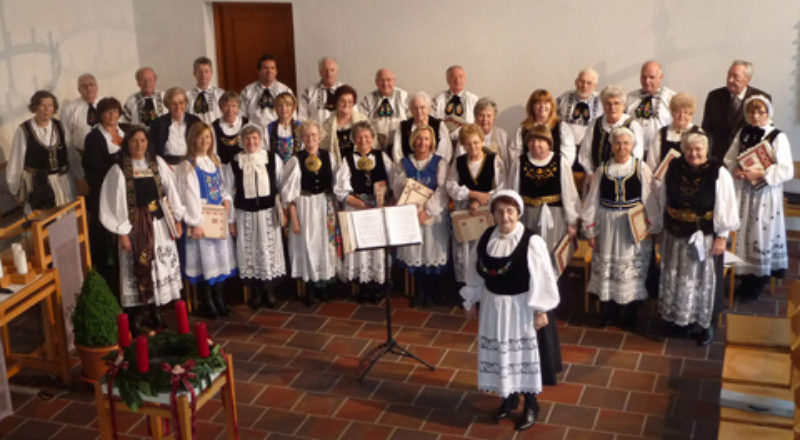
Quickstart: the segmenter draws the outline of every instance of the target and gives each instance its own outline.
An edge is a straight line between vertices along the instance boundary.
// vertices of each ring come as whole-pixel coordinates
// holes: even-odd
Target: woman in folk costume
[[[410,273],[414,275],[416,289],[413,306],[428,306],[435,300],[440,302],[444,299],[439,288],[439,279],[448,262],[449,227],[447,207],[448,199],[446,184],[448,165],[446,159],[435,153],[436,144],[434,129],[429,126],[420,126],[411,134],[410,143],[413,153],[402,158],[398,167],[398,173],[394,188],[395,194],[401,194],[407,178],[415,180],[433,190],[433,194],[426,202],[418,214],[422,232],[422,243],[418,245],[406,246],[397,249],[397,258],[408,267]]]
[[[270,152],[278,154],[285,163],[289,161],[294,154],[302,149],[301,137],[298,130],[300,125],[300,121],[293,119],[297,105],[296,97],[292,93],[284,92],[274,98],[274,107],[278,119],[269,123],[266,129],[266,143]]]
[[[332,154],[338,167],[344,157],[354,150],[355,141],[352,137],[352,129],[355,123],[362,121],[367,121],[367,117],[358,111],[355,107],[357,100],[357,91],[352,87],[346,84],[337,88],[334,94],[334,100],[336,107],[335,111],[322,123],[323,132],[320,146]]]
[[[337,168],[334,190],[335,197],[343,204],[346,211],[353,211],[378,207],[375,191],[376,183],[389,189],[395,173],[394,164],[386,153],[375,149],[375,133],[368,121],[354,123],[352,130],[352,136],[355,141],[355,149],[351,152],[343,154],[341,165]],[[375,303],[379,302],[379,290],[386,281],[385,276],[386,269],[384,249],[375,249],[371,250],[358,251],[345,255],[340,274],[340,278],[347,282],[359,282],[359,301],[368,300]]]
[[[724,158],[725,165],[734,177],[739,203],[740,230],[737,236],[737,255],[744,260],[743,264],[737,265],[736,276],[742,280],[737,290],[737,296],[744,300],[756,300],[771,277],[783,278],[788,262],[783,204],[783,183],[792,179],[794,175],[793,161],[788,137],[772,124],[773,110],[771,102],[764,95],[754,95],[744,102],[745,117],[748,124],[738,133]],[[764,169],[753,168],[741,169],[736,156],[763,142],[766,146],[765,152],[773,163]]]
[[[467,124],[459,129],[459,139],[460,149],[465,150],[465,154],[458,156],[450,168],[446,184],[447,193],[455,202],[455,210],[469,210],[475,215],[479,207],[488,207],[489,199],[494,192],[503,188],[505,183],[505,166],[500,154],[487,151],[484,146],[484,132],[478,124]],[[453,236],[453,254],[455,278],[458,283],[463,283],[466,270],[467,259],[470,247],[474,245],[476,240],[460,243]]]
[[[72,157],[67,145],[68,134],[62,122],[53,117],[59,108],[57,99],[50,91],[40,90],[31,97],[28,109],[35,115],[21,124],[15,131],[6,172],[6,182],[10,192],[19,203],[24,203],[26,213],[38,209],[46,209],[65,204],[73,201],[75,191],[72,173],[77,171],[76,167],[80,168],[77,157]]]
[[[651,195],[652,174],[646,164],[632,155],[636,138],[633,131],[625,127],[616,127],[610,134],[612,158],[602,163],[597,167],[582,207],[581,217],[584,231],[593,250],[590,281],[587,290],[596,295],[603,305],[603,325],[609,325],[618,321],[620,305],[624,308],[623,328],[631,330],[635,327],[638,307],[648,296],[645,286],[653,246],[648,236],[637,244],[629,222],[629,211],[643,206],[647,220],[652,225],[658,208],[656,201]]]
[[[233,197],[234,208],[229,220],[231,234],[236,237],[236,252],[239,276],[250,286],[250,307],[256,309],[264,305],[271,308],[275,306],[274,286],[286,273],[281,220],[285,221],[281,206],[275,206],[275,197],[279,194],[283,181],[283,162],[275,153],[267,153],[262,145],[261,128],[254,124],[248,124],[241,131],[241,140],[244,150],[236,155],[229,165],[225,167],[225,181],[228,186],[228,191]]]
[[[576,156],[576,147],[572,130],[558,115],[556,102],[548,90],[536,89],[530,96],[526,105],[526,118],[517,130],[514,142],[509,150],[509,164],[525,153],[527,144],[526,133],[538,125],[545,125],[550,131],[552,140],[551,145],[552,150],[566,159],[567,164],[571,168]]]
[[[236,274],[236,261],[233,239],[228,235],[223,238],[207,238],[203,226],[206,219],[203,210],[205,205],[224,206],[225,215],[222,220],[226,228],[231,206],[231,196],[223,184],[223,175],[220,162],[214,151],[214,134],[211,126],[203,122],[197,122],[189,128],[187,139],[188,148],[186,160],[180,163],[176,170],[179,191],[186,210],[182,220],[187,226],[186,250],[184,271],[191,284],[199,286],[199,295],[202,313],[206,318],[213,319],[218,316],[227,316],[229,312],[224,300],[224,280]]]
[[[519,403],[521,392],[525,397],[523,413],[517,424],[517,429],[524,430],[534,426],[539,410],[536,394],[542,391],[542,380],[537,335],[537,331],[548,324],[548,312],[559,304],[559,293],[548,250],[543,240],[528,229],[519,220],[523,207],[522,199],[515,191],[506,189],[494,193],[490,205],[496,225],[486,230],[476,246],[471,249],[466,284],[461,290],[465,312],[470,319],[476,316],[475,303],[480,302],[478,362],[478,389],[496,393],[504,398],[494,417],[498,420],[508,418]]]
[[[243,126],[247,125],[248,121],[246,117],[241,116],[240,109],[242,102],[239,94],[232,91],[225,91],[219,99],[219,105],[221,116],[212,123],[216,139],[217,153],[220,160],[223,165],[228,164],[243,148],[240,142],[240,132]]]
[[[319,148],[321,125],[315,120],[307,120],[298,129],[303,142],[304,149],[296,153],[286,164],[284,184],[281,191],[283,203],[289,208],[289,253],[292,278],[298,278],[313,285],[317,297],[322,300],[328,300],[327,288],[333,282],[336,275],[337,254],[336,239],[336,216],[333,193],[336,171],[331,153]],[[312,302],[312,296],[308,294],[305,299],[308,306]]]
[[[702,330],[697,341],[701,346],[713,342],[716,323],[722,304],[722,296],[717,294],[717,287],[723,280],[723,260],[728,234],[739,227],[738,205],[732,177],[719,160],[709,157],[709,136],[698,128],[693,128],[683,136],[681,143],[682,156],[671,161],[663,182],[657,189],[658,203],[664,213],[653,217],[655,221],[654,231],[660,230],[662,223],[664,231],[660,246],[661,260],[661,276],[659,286],[659,311],[663,319],[673,324],[676,335],[687,333],[688,325],[697,324]]]
[[[146,127],[134,126],[123,137],[119,163],[110,169],[102,184],[99,202],[99,219],[105,228],[119,237],[120,298],[122,306],[127,308],[133,319],[133,332],[139,334],[141,329],[137,311],[144,306],[151,305],[151,315],[150,328],[164,327],[157,308],[179,298],[182,282],[178,252],[174,239],[181,235],[184,210],[171,170],[165,161],[154,154],[149,145]],[[175,221],[173,235],[167,222],[171,215]]]

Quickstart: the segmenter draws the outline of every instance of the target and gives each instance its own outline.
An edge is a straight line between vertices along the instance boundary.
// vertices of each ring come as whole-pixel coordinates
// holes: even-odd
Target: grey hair
[[[77,80],[78,85],[80,86],[81,81],[85,79],[90,79],[94,81],[95,83],[97,82],[95,76],[91,73],[84,73],[80,75]]]
[[[237,92],[229,90],[223,93],[219,98],[218,103],[220,107],[225,103],[232,101],[236,102],[240,107],[242,102],[241,96]]]
[[[609,85],[604,88],[600,93],[601,102],[605,102],[608,98],[616,97],[620,98],[624,106],[627,100],[627,96],[624,90],[621,86],[617,85]]]
[[[752,78],[753,74],[753,63],[751,62],[739,59],[735,59],[731,64],[730,68],[737,66],[743,66],[745,70],[745,74],[748,78]]]
[[[432,100],[430,96],[427,92],[423,91],[418,91],[411,95],[408,99],[408,106],[411,107],[414,101],[418,99],[422,99],[430,109],[432,105]]]
[[[460,69],[465,70],[461,65],[452,65],[446,69],[446,74],[448,77],[452,71],[456,69]]]
[[[259,135],[259,139],[263,142],[262,129],[258,126],[253,123],[247,123],[241,130],[239,135],[240,137],[240,141],[243,146],[243,141],[245,137],[253,133],[257,133]]]
[[[307,119],[298,127],[298,132],[301,138],[305,136],[309,130],[313,127],[315,127],[321,136],[322,131],[322,127],[320,123],[316,120],[312,119]]]
[[[703,132],[695,131],[687,131],[682,137],[680,146],[681,152],[685,153],[686,148],[691,144],[695,143],[699,143],[704,146],[707,151],[709,146],[709,140],[708,135]]]
[[[488,97],[483,97],[478,100],[474,107],[473,113],[477,115],[481,111],[488,108],[492,109],[496,117],[498,111],[498,107],[496,103],[492,98]]]
[[[141,76],[145,71],[149,70],[153,72],[154,76],[158,77],[155,73],[154,69],[148,66],[143,66],[136,70],[135,74],[135,78],[137,82],[138,82]]]
[[[165,91],[164,96],[164,103],[169,106],[174,98],[179,95],[183,95],[186,100],[187,98],[186,92],[183,88],[177,87],[171,87]]]
[[[620,136],[626,135],[631,139],[632,145],[636,145],[636,137],[631,129],[621,126],[613,129],[610,134],[610,141],[612,144],[616,142]]]
[[[338,67],[338,62],[335,58],[331,57],[325,56],[318,61],[318,70],[322,70],[324,68],[325,64],[327,61],[331,61],[335,63]]]
[[[357,134],[362,131],[367,130],[371,133],[372,137],[375,138],[376,134],[375,130],[370,123],[366,119],[361,121],[357,122],[352,126],[351,131],[351,139],[355,140]]]
[[[585,67],[580,70],[576,78],[577,79],[584,74],[588,74],[594,77],[595,82],[599,81],[599,74],[594,68],[590,67]]]

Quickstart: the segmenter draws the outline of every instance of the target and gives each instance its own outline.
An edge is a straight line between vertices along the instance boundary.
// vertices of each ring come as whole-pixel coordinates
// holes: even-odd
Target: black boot
[[[715,335],[715,329],[713,325],[707,328],[703,329],[699,334],[697,341],[698,345],[702,346],[706,346],[710,344],[714,341]]]
[[[146,333],[140,322],[140,311],[141,307],[128,307],[124,309],[129,318],[129,327],[132,337],[134,338],[140,335],[145,335]]]
[[[379,304],[381,300],[382,286],[375,282],[373,282],[368,285],[368,301],[373,304]]]
[[[670,323],[670,332],[669,336],[675,338],[680,339],[684,339],[688,338],[689,334],[689,326],[681,326],[674,323]]]
[[[519,393],[513,393],[508,396],[504,398],[500,406],[495,415],[495,420],[499,421],[503,419],[509,418],[512,412],[518,407],[519,401]]]
[[[426,277],[422,274],[414,274],[414,286],[415,288],[414,297],[411,305],[416,308],[423,307],[428,302],[427,297],[428,291],[427,293]]]
[[[212,297],[214,304],[215,308],[220,316],[229,316],[229,310],[225,302],[224,297],[224,283],[219,282],[211,286],[212,293]]]
[[[160,311],[160,307],[153,304],[150,307],[150,318],[149,323],[151,328],[157,332],[166,329],[167,327],[161,316]]]
[[[639,301],[632,301],[624,307],[624,317],[622,323],[622,329],[632,332],[634,331],[637,323],[638,310],[640,303]]]
[[[607,327],[611,326],[617,323],[618,319],[618,315],[619,309],[618,305],[613,300],[609,300],[601,303],[601,307],[603,311],[602,318],[602,326]]]
[[[259,288],[261,292],[260,294],[261,296],[262,302],[264,306],[271,309],[275,308],[276,304],[276,299],[273,290],[273,288],[269,287],[266,281],[262,281]]]
[[[211,287],[205,282],[197,283],[198,294],[198,298],[201,304],[200,310],[202,316],[208,319],[217,319],[218,313],[214,304],[212,296]]]
[[[263,296],[261,286],[259,281],[254,280],[249,283],[249,293],[248,304],[251,309],[256,310],[263,306]]]
[[[539,411],[539,406],[535,393],[524,393],[525,399],[523,413],[515,429],[522,431],[531,428],[534,424]]]

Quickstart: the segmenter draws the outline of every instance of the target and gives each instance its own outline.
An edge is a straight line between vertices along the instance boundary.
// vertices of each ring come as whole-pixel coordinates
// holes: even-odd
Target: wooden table
[[[237,431],[237,416],[232,356],[225,355],[229,374],[224,372],[215,378],[210,385],[196,394],[196,411],[198,411],[220,391],[222,395],[226,427],[226,440],[238,440]],[[171,419],[172,415],[170,405],[153,401],[148,401],[148,396],[144,396],[143,405],[139,407],[137,413],[148,415],[148,422],[153,439],[174,438],[163,436],[163,419]],[[101,440],[109,440],[114,438],[108,396],[105,390],[106,384],[102,382],[94,383],[95,400],[98,413],[98,423]],[[177,411],[182,437],[176,440],[192,440],[190,395],[186,392],[180,392],[177,397]],[[116,412],[133,412],[123,401],[115,396],[113,403]],[[232,378],[229,384],[227,379],[228,375]]]
[[[66,385],[71,384],[71,377],[67,347],[67,342],[61,298],[60,284],[56,269],[47,269],[32,282],[13,294],[7,295],[0,295],[0,333],[2,333],[8,376],[10,378],[26,367],[53,373]],[[38,304],[41,306],[42,322],[42,327],[44,339],[43,343],[31,353],[24,354],[11,352],[8,330],[8,325],[11,321]]]

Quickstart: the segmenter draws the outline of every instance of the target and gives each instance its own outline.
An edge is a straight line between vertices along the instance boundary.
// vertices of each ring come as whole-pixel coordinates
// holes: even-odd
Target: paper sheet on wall
[[[70,318],[75,305],[77,295],[80,291],[83,281],[83,261],[81,257],[78,235],[77,219],[74,212],[70,212],[48,226],[50,251],[53,257],[53,266],[58,269],[58,273],[61,290],[65,327],[67,338],[67,346],[70,351],[74,348],[73,339],[72,323]]]

